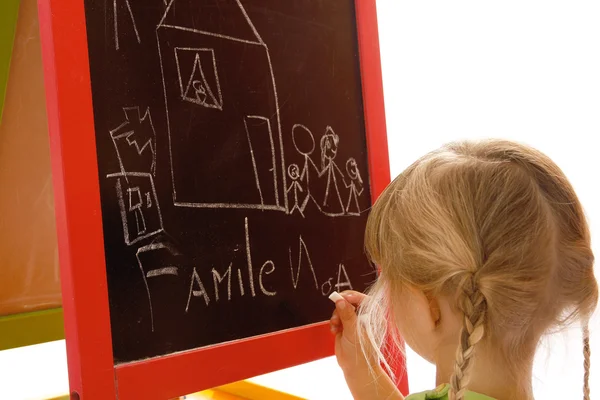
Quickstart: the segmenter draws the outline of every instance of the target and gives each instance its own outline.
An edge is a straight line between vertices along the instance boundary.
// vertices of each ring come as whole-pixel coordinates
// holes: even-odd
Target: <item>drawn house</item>
[[[287,211],[285,166],[276,85],[268,49],[239,0],[174,0],[167,9],[157,29],[157,33],[167,114],[174,202],[176,206],[207,208],[248,208]]]

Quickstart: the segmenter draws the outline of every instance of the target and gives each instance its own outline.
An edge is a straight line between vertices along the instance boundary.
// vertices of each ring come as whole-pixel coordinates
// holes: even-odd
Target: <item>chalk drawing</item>
[[[296,152],[303,157],[303,163],[287,165],[279,106],[279,95],[268,45],[262,38],[240,0],[231,0],[222,4],[229,7],[226,15],[234,15],[236,29],[231,29],[226,23],[217,24],[196,19],[175,18],[175,10],[178,0],[170,0],[156,30],[167,121],[168,147],[171,170],[173,204],[177,207],[223,209],[242,209],[268,211],[279,211],[306,217],[308,204],[312,202],[318,211],[330,217],[361,216],[359,197],[364,193],[363,183],[356,162],[347,165],[345,173],[340,170],[337,158],[340,139],[331,126],[327,126],[319,142],[320,158],[318,164],[312,159],[316,144],[315,138],[307,125],[293,124],[291,138]],[[243,141],[233,139],[228,143],[237,146],[232,154],[243,160],[243,172],[230,178],[232,185],[236,185],[235,179],[243,179],[244,196],[237,196],[233,191],[224,191],[213,183],[219,171],[201,167],[205,157],[194,159],[187,150],[179,150],[183,145],[178,133],[184,127],[178,127],[181,116],[173,120],[170,109],[174,103],[173,82],[175,82],[178,99],[201,106],[184,112],[191,118],[220,121],[218,114],[205,114],[213,111],[194,111],[203,108],[212,109],[216,112],[226,109],[238,113],[237,117],[227,114],[228,121],[238,119],[246,137]],[[268,78],[272,84],[265,91],[276,105],[271,115],[246,115],[243,109],[237,111],[238,103],[228,106],[229,96],[224,92],[237,78],[226,68],[229,50],[244,53],[255,48],[263,48],[266,61],[262,69],[268,69]],[[213,191],[190,192],[178,176],[189,173],[198,174],[197,182],[207,181],[206,185],[215,185]],[[202,137],[208,137],[207,147],[211,145],[208,125],[194,139],[194,146],[202,146]],[[236,123],[228,123],[224,127],[230,130],[232,137],[239,134]],[[208,18],[221,15],[207,10]],[[235,201],[236,197],[243,197],[244,201]],[[196,162],[199,167],[190,169]],[[174,145],[179,149],[174,155]],[[260,63],[255,68],[260,72]],[[271,158],[267,164],[267,153]]]
[[[206,48],[187,48],[175,47],[175,58],[177,66],[178,78],[182,99],[189,102],[211,108],[222,110],[223,102],[214,50]],[[180,63],[180,53],[191,52],[193,55],[193,65],[190,69],[189,77],[186,79]],[[205,68],[210,68],[211,74],[205,73]],[[207,76],[212,77],[210,84]]]
[[[120,45],[119,39],[118,16],[118,9],[117,0],[113,0],[113,23],[114,31],[115,49],[119,51]],[[124,0],[126,7],[128,11],[137,40],[138,44],[142,42],[138,31],[129,0]]]
[[[159,44],[158,50],[161,67],[166,113],[173,188],[172,192],[174,205],[178,207],[203,208],[234,208],[289,212],[287,195],[280,199],[280,193],[285,194],[287,183],[286,168],[280,116],[278,92],[268,47],[259,34],[241,2],[237,0],[230,2],[243,19],[251,34],[245,38],[226,33],[204,30],[196,24],[189,26],[178,25],[169,21],[177,0],[171,0],[156,30],[157,39]],[[245,125],[252,165],[246,166],[253,169],[258,194],[256,203],[229,201],[218,202],[184,199],[177,193],[177,173],[190,173],[186,171],[177,172],[174,165],[173,142],[176,133],[169,109],[169,88],[173,78],[167,74],[165,65],[172,62],[161,49],[161,39],[160,32],[167,32],[171,30],[192,33],[198,37],[200,42],[207,37],[223,41],[236,43],[242,46],[255,46],[263,48],[268,71],[264,71],[272,88],[272,99],[274,103],[274,111],[272,116],[246,115],[239,115],[240,123]],[[164,45],[173,48],[180,96],[182,100],[219,111],[223,109],[226,105],[220,82],[223,77],[219,76],[219,55],[214,48],[204,47],[175,46],[168,43]],[[254,145],[248,124],[251,119],[265,121],[272,157],[273,167],[269,169],[273,182],[273,194],[268,193],[255,156],[257,149]],[[275,126],[271,127],[272,120]]]
[[[146,274],[146,278],[168,275],[172,275],[177,276],[178,274],[178,268],[173,266],[174,267],[167,267],[151,270]]]
[[[142,210],[143,203],[142,198],[139,187],[129,187],[127,190],[129,202],[129,212],[133,212],[135,216],[137,231],[137,236],[140,236],[146,233],[146,225]]]
[[[166,250],[173,254],[177,254],[170,245],[162,242],[157,243],[152,243],[138,248],[136,252],[136,257],[139,269],[141,271],[147,294],[149,306],[151,323],[151,329],[153,332],[155,328],[154,321],[154,315],[153,311],[152,298],[148,283],[148,278],[153,278],[168,275],[178,276],[178,268],[174,266],[168,266],[150,270],[146,272],[141,259],[141,255],[145,253],[162,250]]]
[[[364,190],[363,183],[357,164],[356,160],[353,158],[349,158],[346,163],[346,169],[348,176],[350,180],[350,183],[345,185],[349,190],[349,196],[346,207],[346,211],[348,215],[353,215],[358,216],[361,212],[359,203],[358,199]]]
[[[149,108],[146,108],[142,116],[139,107],[123,107],[123,111],[125,115],[125,120],[117,127],[111,130],[110,133],[117,155],[120,167],[121,173],[136,172],[148,172],[155,176],[156,168],[156,133]],[[145,153],[149,151],[150,165],[146,166],[141,158]],[[127,153],[128,148],[133,148],[137,155],[137,160]],[[127,148],[122,145],[127,144]]]
[[[332,128],[328,126],[325,133],[321,139],[320,143],[321,153],[321,165],[322,169],[319,176],[327,175],[327,184],[324,198],[321,204],[323,207],[334,211],[328,211],[334,215],[343,215],[345,211],[339,187],[338,179],[342,179],[341,183],[345,183],[342,172],[337,165],[334,160],[337,154],[339,142],[339,136],[334,132]]]
[[[320,159],[321,169],[317,166],[311,157],[315,149],[315,139],[309,128],[301,124],[295,124],[292,129],[292,136],[295,149],[303,158],[304,162],[299,172],[299,177],[296,178],[296,167],[292,163],[288,168],[288,174],[292,182],[286,191],[293,194],[290,198],[291,207],[290,214],[297,209],[303,216],[306,214],[305,210],[311,200],[320,212],[330,217],[353,216],[360,216],[359,197],[364,192],[363,183],[358,167],[354,158],[350,158],[347,163],[346,169],[350,183],[346,183],[346,178],[335,162],[340,142],[339,137],[329,125],[320,141]],[[315,178],[324,180],[325,191],[321,198],[318,192],[314,186],[324,184]],[[342,189],[349,189],[348,199],[344,205]],[[301,191],[306,192],[305,196],[301,201],[302,196],[297,193]],[[304,185],[299,187],[296,183]]]
[[[260,198],[260,209],[271,209],[269,208],[264,208],[270,206],[263,204],[265,203],[261,186],[261,174],[259,172],[256,161],[254,149],[252,143],[252,136],[251,129],[249,129],[249,125],[254,121],[261,121],[268,129],[267,131],[269,138],[271,157],[271,165],[269,169],[271,171],[273,183],[273,198],[275,199],[276,207],[279,207],[279,194],[276,163],[276,151],[273,139],[273,136],[269,119],[261,116],[250,115],[244,119],[244,124],[248,141],[254,174],[257,188]]]
[[[132,245],[142,240],[156,235],[164,231],[161,213],[155,188],[152,175],[148,173],[142,173],[128,172],[126,173],[120,173],[108,174],[106,178],[116,178],[115,186],[122,222],[125,244]],[[154,200],[150,202],[142,202],[143,198],[148,198],[148,196]],[[125,193],[127,193],[127,202],[125,199]]]
[[[302,207],[300,205],[299,195],[304,191],[300,182],[299,181],[300,177],[300,173],[299,168],[297,164],[290,164],[288,167],[288,175],[292,181],[286,191],[286,196],[291,194],[292,200],[292,207],[289,214],[293,214],[296,209],[304,218],[304,207]],[[288,200],[288,204],[291,202]],[[304,202],[304,206],[307,204]]]

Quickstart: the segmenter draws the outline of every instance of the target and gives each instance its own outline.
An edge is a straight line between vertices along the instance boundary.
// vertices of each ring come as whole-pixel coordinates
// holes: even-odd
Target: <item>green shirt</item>
[[[445,384],[440,386],[434,390],[421,393],[412,394],[405,399],[407,400],[449,400],[449,395],[450,385]],[[493,398],[480,394],[472,392],[467,392],[464,400],[494,400]]]

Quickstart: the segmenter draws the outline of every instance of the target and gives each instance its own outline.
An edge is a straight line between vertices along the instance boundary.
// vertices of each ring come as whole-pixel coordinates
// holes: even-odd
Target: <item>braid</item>
[[[590,364],[591,351],[590,348],[590,341],[589,337],[590,335],[588,323],[586,322],[583,328],[583,342],[584,364],[584,391],[583,400],[590,400],[590,388],[589,384]]]
[[[474,352],[475,345],[483,338],[485,331],[484,323],[487,306],[486,300],[478,289],[474,281],[474,277],[470,277],[464,285],[463,293],[459,299],[459,307],[464,315],[463,326],[461,330],[459,346],[457,350],[453,376],[451,379],[451,400],[463,400],[468,382],[469,378],[469,369]]]

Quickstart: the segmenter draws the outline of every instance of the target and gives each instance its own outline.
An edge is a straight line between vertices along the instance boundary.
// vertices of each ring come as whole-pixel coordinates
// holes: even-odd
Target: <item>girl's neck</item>
[[[518,360],[523,372],[518,374],[509,372],[514,370],[514,366],[508,364],[500,357],[495,357],[482,347],[474,356],[469,373],[469,378],[468,390],[500,400],[533,400],[532,387],[532,373],[533,357],[524,357]],[[436,381],[438,385],[449,383],[454,370],[456,347],[452,346],[439,349],[436,361]]]

